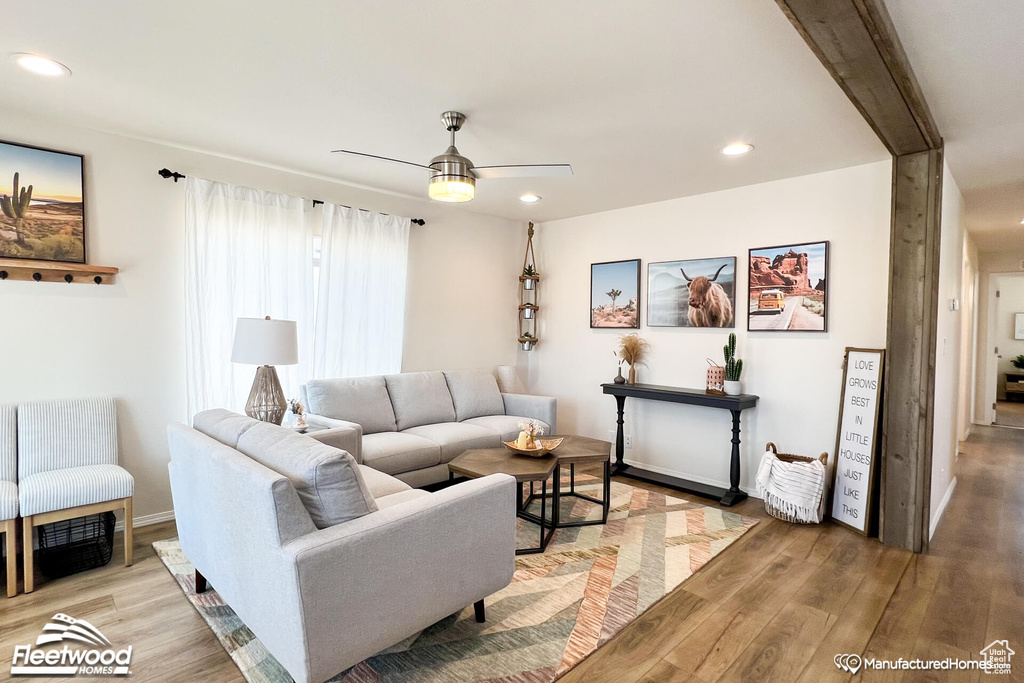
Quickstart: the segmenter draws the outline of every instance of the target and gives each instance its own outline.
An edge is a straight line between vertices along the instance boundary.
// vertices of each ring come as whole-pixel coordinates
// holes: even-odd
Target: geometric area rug
[[[430,682],[547,683],[560,677],[675,588],[758,522],[716,506],[707,506],[613,481],[611,508],[607,524],[557,530],[543,554],[518,556],[511,584],[487,599],[487,622],[475,622],[472,605],[330,679],[334,682],[353,683]],[[199,596],[194,591],[193,570],[175,538],[152,544],[158,555],[248,681],[255,683],[288,683],[291,677],[211,587]],[[561,519],[600,519],[599,506],[567,496],[560,511]],[[600,480],[579,473],[575,489],[594,498],[601,498]],[[518,546],[536,545],[539,528],[520,519]]]

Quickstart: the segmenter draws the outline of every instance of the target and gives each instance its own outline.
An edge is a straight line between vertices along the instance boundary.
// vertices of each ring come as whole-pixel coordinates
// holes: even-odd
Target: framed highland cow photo
[[[0,141],[0,258],[14,258],[76,263],[85,263],[85,248],[83,156],[8,142]]]
[[[749,252],[748,303],[748,331],[781,331],[826,332],[828,316],[828,241],[752,249]]]
[[[591,283],[590,328],[640,328],[640,259],[622,261],[597,263],[591,265]]]
[[[736,257],[725,257],[649,263],[648,268],[648,305],[647,326],[686,327],[735,328],[735,303]]]

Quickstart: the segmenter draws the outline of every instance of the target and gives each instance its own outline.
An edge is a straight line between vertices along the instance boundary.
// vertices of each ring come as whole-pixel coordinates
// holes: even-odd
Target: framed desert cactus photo
[[[85,248],[83,156],[8,142],[0,141],[0,258],[15,258],[77,263],[85,263]]]
[[[596,263],[591,265],[591,303],[590,328],[640,328],[640,259],[623,261]]]

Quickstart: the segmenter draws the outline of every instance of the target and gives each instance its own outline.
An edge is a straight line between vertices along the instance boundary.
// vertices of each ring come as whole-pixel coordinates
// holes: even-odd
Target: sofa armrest
[[[556,399],[552,397],[518,394],[502,393],[506,415],[519,416],[543,421],[550,426],[551,434],[557,434],[557,406]]]
[[[283,551],[292,559],[299,582],[310,661],[310,680],[323,680],[509,585],[515,568],[515,480],[506,474],[473,480],[306,535],[283,546]]]
[[[308,413],[303,416],[308,424],[326,429],[310,432],[306,435],[326,444],[350,453],[358,465],[363,463],[361,450],[362,428],[360,424]]]

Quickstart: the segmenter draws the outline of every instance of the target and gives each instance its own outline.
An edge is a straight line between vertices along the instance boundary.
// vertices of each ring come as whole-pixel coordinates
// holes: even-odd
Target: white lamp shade
[[[297,336],[297,326],[295,321],[254,318],[238,318],[236,325],[231,360],[236,363],[258,365],[293,365],[298,363]]]

